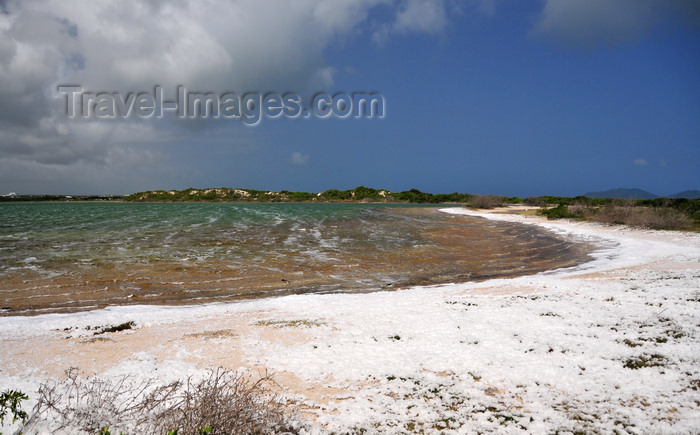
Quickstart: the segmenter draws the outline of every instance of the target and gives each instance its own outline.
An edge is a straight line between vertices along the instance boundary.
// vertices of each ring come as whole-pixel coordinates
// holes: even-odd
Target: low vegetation
[[[301,319],[299,320],[265,320],[257,321],[254,325],[261,326],[268,326],[280,328],[289,327],[306,327],[306,328],[325,325],[322,321],[315,320],[311,320]]]
[[[641,355],[627,359],[624,363],[624,367],[630,369],[635,369],[633,370],[649,367],[664,367],[666,362],[666,358],[662,355],[656,354],[650,355]]]
[[[490,208],[510,204],[522,203],[523,199],[515,197],[508,197],[493,195],[476,195],[456,192],[450,193],[433,194],[414,189],[398,192],[394,192],[384,189],[376,189],[363,186],[359,186],[353,189],[347,190],[332,189],[317,193],[281,191],[277,192],[248,189],[219,188],[213,189],[196,189],[192,188],[179,191],[174,190],[168,191],[161,190],[133,193],[120,199],[130,202],[313,202],[317,203],[334,202],[395,203],[440,204],[445,203],[464,204],[477,208]]]
[[[6,416],[11,416],[11,423],[13,424],[19,420],[24,424],[28,418],[28,414],[22,409],[22,401],[28,400],[28,396],[21,391],[11,390],[6,390],[0,394],[0,427],[4,425]]]
[[[135,322],[129,321],[118,325],[102,327],[97,330],[94,334],[95,335],[118,332],[131,329],[135,326]]]
[[[613,224],[620,224],[655,229],[700,229],[700,199],[670,198],[665,198],[630,200],[580,197],[570,198],[547,197],[541,197],[534,199],[527,198],[526,203],[538,202],[540,206],[544,206],[541,213],[550,219],[568,218]]]
[[[282,191],[277,192],[248,189],[219,188],[213,189],[196,189],[192,188],[179,191],[175,190],[166,191],[162,190],[133,193],[121,199],[131,202],[271,202],[370,202],[385,203],[389,202],[402,203],[468,203],[473,195],[455,192],[448,194],[431,194],[415,189],[399,192],[394,192],[384,189],[376,189],[363,186],[359,186],[353,189],[347,190],[332,189],[317,193]]]
[[[165,384],[152,380],[138,381],[128,375],[115,379],[87,378],[80,376],[77,369],[66,371],[66,378],[60,382],[48,381],[41,385],[38,392],[38,400],[28,420],[24,414],[22,430],[28,433],[45,430],[66,433],[114,434],[139,433],[192,435],[235,433],[257,434],[278,433],[298,433],[303,425],[290,414],[290,408],[273,393],[274,380],[266,374],[257,379],[229,370],[219,368],[210,371],[201,379],[190,378],[185,381],[177,381]]]
[[[518,202],[501,196],[491,195],[487,195],[483,196],[479,195],[475,195],[467,203],[472,207],[482,209],[490,209],[502,206],[508,203]]]

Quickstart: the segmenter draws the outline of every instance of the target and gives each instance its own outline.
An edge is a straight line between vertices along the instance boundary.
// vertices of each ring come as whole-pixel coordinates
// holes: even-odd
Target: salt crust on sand
[[[451,208],[444,212],[541,226],[568,238],[598,244],[594,260],[581,266],[523,277],[363,294],[301,295],[243,302],[182,307],[122,306],[82,313],[0,318],[0,390],[20,389],[31,396],[24,409],[32,408],[37,387],[48,378],[60,378],[66,368],[78,367],[85,373],[111,378],[125,374],[168,381],[203,372],[205,368],[218,366],[255,372],[263,367],[274,373],[286,397],[300,406],[300,415],[309,421],[308,433],[348,432],[401,433],[422,430],[426,433],[545,433],[549,432],[700,433],[700,234],[649,230],[567,221],[548,222],[539,217],[487,213]],[[134,320],[135,330],[93,336],[94,326],[118,324]]]

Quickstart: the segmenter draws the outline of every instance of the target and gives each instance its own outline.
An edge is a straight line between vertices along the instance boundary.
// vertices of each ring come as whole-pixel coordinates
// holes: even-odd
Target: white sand
[[[24,409],[30,409],[39,383],[49,378],[59,379],[67,368],[78,367],[85,373],[107,377],[125,374],[171,380],[217,366],[254,371],[263,367],[274,373],[286,396],[298,404],[313,433],[340,432],[365,429],[370,433],[395,433],[423,429],[426,433],[521,432],[537,433],[585,431],[645,433],[700,433],[700,234],[638,230],[625,227],[563,221],[547,222],[538,217],[474,212],[463,209],[445,209],[450,213],[465,213],[495,219],[539,225],[571,238],[600,244],[595,260],[581,267],[524,277],[364,294],[304,295],[246,302],[182,307],[127,306],[74,314],[0,318],[0,390],[19,389],[30,394]],[[93,336],[93,326],[119,324],[130,320],[136,322],[136,330]],[[627,367],[641,357],[659,364],[635,369]],[[0,432],[12,432],[7,424]]]

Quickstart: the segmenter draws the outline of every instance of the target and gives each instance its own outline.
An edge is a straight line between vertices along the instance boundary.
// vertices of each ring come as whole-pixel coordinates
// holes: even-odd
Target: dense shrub
[[[541,213],[549,219],[572,218],[579,218],[580,216],[573,213],[569,210],[569,205],[562,204],[554,208],[542,209]]]
[[[433,194],[430,199],[430,203],[466,203],[470,201],[473,195],[462,193],[454,192],[447,194]]]
[[[352,198],[351,191],[348,190],[344,191],[340,191],[336,189],[331,189],[325,191],[321,193],[320,198],[329,201],[339,201],[348,200]]]
[[[503,197],[503,201],[508,204],[520,204],[524,203],[524,199],[519,197]]]
[[[541,197],[535,197],[531,196],[526,198],[523,202],[524,204],[532,206],[540,207],[549,204]]]
[[[489,209],[501,206],[505,204],[505,198],[501,196],[491,195],[473,195],[468,204],[473,207],[484,209]]]
[[[300,202],[311,201],[315,196],[314,194],[306,192],[296,192],[282,191],[281,193],[290,201],[296,202]]]
[[[404,201],[412,203],[427,203],[431,202],[432,194],[423,192],[417,189],[409,189],[411,190],[399,192],[394,194],[394,198],[398,201]]]

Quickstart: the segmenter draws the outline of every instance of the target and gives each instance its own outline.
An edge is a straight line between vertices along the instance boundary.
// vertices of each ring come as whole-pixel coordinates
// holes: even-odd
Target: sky
[[[328,189],[350,189],[360,185],[397,191],[414,188],[433,193],[459,192],[513,196],[574,195],[615,188],[641,188],[662,196],[700,187],[700,1],[688,0],[176,0],[120,1],[0,0],[0,194],[126,194],[145,190],[220,187],[319,192]],[[153,95],[158,85],[165,100],[174,101],[180,86],[189,92],[210,93],[220,99],[225,95],[296,95],[305,116],[262,116],[256,125],[234,116],[180,118],[174,110],[165,110],[163,116],[140,116],[133,110],[123,117],[115,110],[97,113],[95,100],[86,99],[88,112],[69,117],[68,108],[82,109],[83,94],[110,94],[112,104],[143,93]],[[315,116],[314,95],[350,95],[371,92],[383,97],[383,117]],[[63,86],[74,86],[77,93],[68,95]]]

